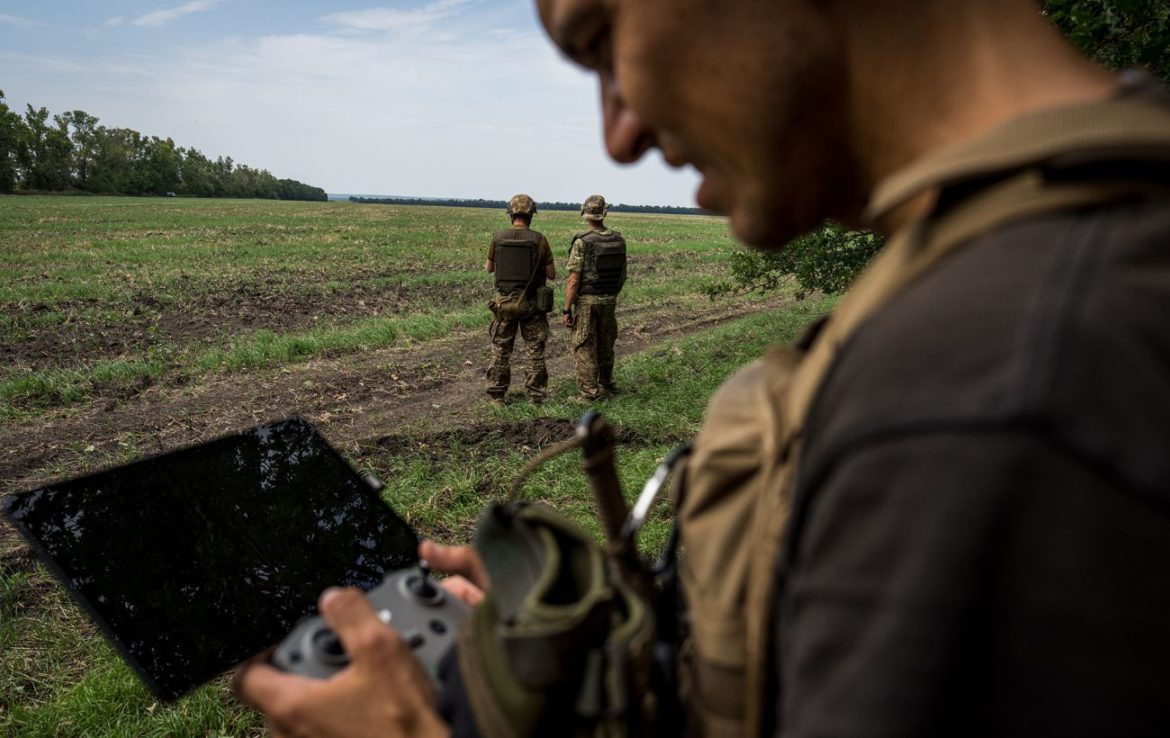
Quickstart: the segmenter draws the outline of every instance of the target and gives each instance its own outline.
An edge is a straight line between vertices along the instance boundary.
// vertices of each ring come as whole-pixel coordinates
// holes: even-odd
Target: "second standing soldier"
[[[510,381],[510,359],[518,330],[525,341],[528,359],[525,386],[529,399],[539,405],[546,399],[548,375],[544,355],[549,332],[547,313],[551,308],[551,293],[545,285],[546,281],[556,279],[554,260],[547,238],[529,227],[537,206],[529,195],[517,194],[510,199],[507,212],[512,221],[512,228],[499,231],[493,234],[485,266],[486,270],[494,274],[496,293],[490,304],[495,319],[491,322],[492,361],[487,373],[489,381],[488,393],[494,402],[503,403]],[[541,297],[547,297],[543,305]]]
[[[576,367],[578,390],[583,400],[592,401],[614,394],[617,390],[613,379],[614,351],[618,328],[615,315],[617,296],[626,280],[626,243],[621,234],[606,227],[604,222],[609,206],[601,195],[591,195],[582,205],[581,214],[590,229],[574,236],[568,261],[569,276],[566,287],[563,321],[566,326],[573,328],[572,345]]]

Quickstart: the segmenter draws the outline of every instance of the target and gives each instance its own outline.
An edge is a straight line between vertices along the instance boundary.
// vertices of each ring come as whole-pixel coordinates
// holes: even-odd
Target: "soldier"
[[[564,325],[573,329],[572,342],[580,398],[591,402],[614,394],[617,390],[613,377],[614,350],[618,329],[615,314],[617,298],[626,280],[626,243],[621,234],[606,227],[604,221],[610,207],[601,195],[593,195],[584,200],[580,212],[589,229],[573,237],[567,267],[570,273],[566,284],[564,308],[562,312]]]
[[[493,233],[484,269],[494,274],[496,294],[489,304],[494,316],[490,327],[492,359],[487,375],[490,382],[487,392],[494,403],[503,404],[510,382],[510,360],[517,332],[524,338],[527,354],[525,389],[530,401],[539,406],[547,397],[548,374],[544,354],[549,332],[547,313],[551,305],[539,305],[538,295],[545,294],[551,297],[546,281],[555,279],[556,274],[553,255],[548,242],[542,234],[530,228],[531,220],[537,211],[535,202],[527,194],[517,194],[509,200],[507,212],[512,222],[512,228]]]
[[[1109,73],[1082,58],[1056,33],[1033,0],[538,0],[543,24],[564,53],[599,76],[607,150],[619,162],[632,163],[656,146],[672,165],[691,163],[702,173],[698,204],[728,214],[732,231],[754,247],[776,248],[830,216],[890,236],[883,252],[828,320],[733,376],[712,400],[681,490],[682,579],[690,612],[688,734],[749,736],[1160,735],[1169,723],[1170,603],[1170,391],[1170,93],[1145,76]],[[314,686],[259,667],[242,692],[290,733],[328,734],[342,718],[365,728],[394,724],[405,734],[470,734],[499,723],[492,714],[472,727],[439,725],[425,685],[404,676],[414,661],[355,590],[323,597],[324,615],[358,651],[349,677]],[[470,550],[423,550],[432,565],[483,580]]]

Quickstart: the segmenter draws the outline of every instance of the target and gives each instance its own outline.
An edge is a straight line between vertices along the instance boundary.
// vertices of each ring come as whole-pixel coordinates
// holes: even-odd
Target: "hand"
[[[268,717],[271,734],[276,738],[296,736],[360,738],[366,736],[449,736],[449,730],[434,710],[435,690],[429,676],[396,631],[378,619],[364,594],[356,588],[341,589],[331,588],[322,595],[318,606],[326,622],[337,634],[352,663],[326,681],[282,672],[259,659],[244,664],[233,677],[233,688],[239,698]]]
[[[571,313],[563,313],[563,325],[568,328],[571,328],[573,324],[572,317]]]
[[[443,580],[440,585],[455,597],[474,608],[484,598],[484,592],[489,586],[488,578],[483,564],[477,553],[471,548],[463,546],[452,547],[443,546],[427,539],[420,543],[418,551],[420,557],[426,560],[432,570],[452,575]]]

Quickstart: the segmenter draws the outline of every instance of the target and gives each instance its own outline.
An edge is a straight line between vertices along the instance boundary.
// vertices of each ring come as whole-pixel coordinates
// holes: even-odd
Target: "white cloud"
[[[135,18],[131,23],[136,26],[148,26],[155,27],[165,25],[181,17],[195,13],[212,10],[219,4],[219,0],[192,0],[181,5],[154,11]]]
[[[466,4],[469,0],[436,0],[427,5],[409,10],[394,8],[373,8],[365,10],[340,12],[323,16],[320,20],[354,30],[367,31],[415,31],[425,29],[437,21],[450,16],[461,6]]]
[[[531,192],[537,199],[575,201],[596,190],[617,203],[690,204],[696,179],[693,174],[669,171],[654,157],[634,167],[619,167],[606,160],[601,140],[595,79],[564,61],[536,29],[534,17],[495,16],[487,4],[475,4],[489,10],[436,25],[435,32],[396,34],[391,42],[383,34],[303,34],[237,38],[208,45],[171,47],[165,55],[124,54],[99,60],[64,57],[14,59],[0,50],[0,66],[28,70],[4,85],[12,100],[27,99],[55,111],[81,109],[99,117],[106,126],[129,127],[147,135],[170,136],[180,146],[197,148],[210,157],[223,156],[337,192],[455,197],[502,197],[517,191]],[[449,0],[402,12],[453,13],[466,1]]]
[[[38,21],[4,14],[0,14],[0,25],[9,25],[20,28],[24,28],[42,25],[45,25]]]
[[[108,19],[101,24],[104,27],[119,27],[124,23],[125,19],[121,16],[116,16]]]

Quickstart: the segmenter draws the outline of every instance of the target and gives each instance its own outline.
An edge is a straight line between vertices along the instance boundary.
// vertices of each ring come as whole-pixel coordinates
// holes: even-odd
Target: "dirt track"
[[[405,427],[436,435],[482,424],[489,414],[483,407],[488,342],[479,330],[423,344],[395,346],[275,369],[211,376],[194,385],[150,387],[125,400],[98,399],[81,406],[47,413],[28,423],[12,423],[0,429],[0,495],[33,486],[86,469],[98,468],[129,445],[141,454],[158,453],[287,415],[307,415],[340,447],[354,453],[362,445],[402,433]],[[746,314],[783,303],[784,298],[720,301],[683,316],[676,305],[660,304],[619,311],[621,332],[617,349],[619,358]],[[549,370],[553,378],[571,376],[571,361],[566,342],[566,331],[554,324],[548,347]],[[514,357],[513,388],[522,374],[522,349]]]

